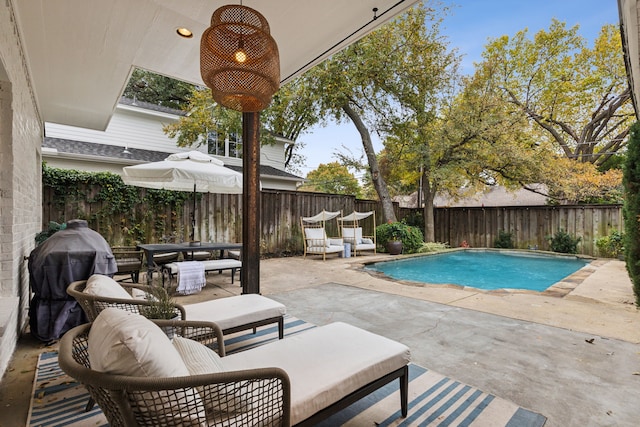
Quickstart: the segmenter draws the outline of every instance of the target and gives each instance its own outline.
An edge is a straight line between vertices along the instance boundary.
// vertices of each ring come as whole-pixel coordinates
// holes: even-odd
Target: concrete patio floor
[[[333,258],[326,261],[313,257],[305,259],[300,257],[269,259],[261,262],[261,293],[286,304],[289,314],[318,325],[341,320],[402,342],[411,348],[413,362],[516,403],[548,417],[547,426],[636,426],[640,416],[640,340],[640,312],[635,307],[631,284],[622,261],[597,260],[555,287],[557,291],[544,294],[533,292],[485,292],[454,286],[401,283],[374,276],[361,270],[362,263],[389,257],[369,255],[355,258]],[[45,348],[26,334],[20,341],[9,370],[0,385],[0,426],[19,426],[25,424],[37,355]],[[209,285],[200,294],[176,298],[181,304],[241,293],[240,287],[231,283],[227,273],[208,275]]]

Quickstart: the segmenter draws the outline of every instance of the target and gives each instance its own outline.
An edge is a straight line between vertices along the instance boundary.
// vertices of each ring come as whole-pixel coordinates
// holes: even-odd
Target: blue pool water
[[[456,251],[453,252],[394,261],[376,263],[366,267],[366,269],[377,271],[395,279],[436,284],[455,284],[487,290],[502,289],[521,289],[542,291],[588,264],[588,261],[572,257],[557,257],[526,253],[491,251]]]

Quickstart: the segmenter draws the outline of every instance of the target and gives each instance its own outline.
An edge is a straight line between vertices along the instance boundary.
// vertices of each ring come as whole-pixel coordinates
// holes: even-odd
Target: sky
[[[473,62],[479,62],[487,41],[504,35],[513,36],[519,31],[528,28],[530,37],[541,29],[548,29],[553,18],[566,23],[569,28],[579,24],[579,34],[586,39],[591,48],[603,24],[619,24],[617,0],[448,0],[442,0],[451,10],[444,20],[440,30],[448,39],[451,48],[455,48],[462,57],[461,71],[467,75],[474,72]],[[329,123],[326,127],[317,126],[298,138],[306,146],[298,152],[306,158],[306,165],[300,168],[303,177],[320,165],[336,161],[335,152],[348,153],[358,156],[363,152],[360,136],[351,121],[343,124]],[[372,133],[376,153],[382,149],[382,142]]]

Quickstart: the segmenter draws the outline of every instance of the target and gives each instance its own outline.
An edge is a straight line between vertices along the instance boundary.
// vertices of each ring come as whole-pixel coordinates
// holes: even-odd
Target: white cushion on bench
[[[278,367],[286,370],[291,382],[291,425],[295,424],[338,401],[359,388],[407,365],[410,360],[410,350],[405,345],[342,322],[338,322],[309,330],[299,334],[246,351],[224,357],[221,361],[225,369],[230,371],[266,367]]]
[[[186,313],[186,318],[190,320],[210,321],[215,323],[223,330],[237,326],[282,316],[286,314],[286,307],[280,303],[260,295],[254,294],[246,294],[242,295],[222,298],[184,306]]]
[[[323,246],[307,247],[307,253],[315,253],[319,254],[328,253],[333,253],[340,252],[344,251],[344,246],[342,245],[332,245],[327,247]]]
[[[227,269],[240,268],[242,267],[242,263],[240,261],[233,259],[217,259],[219,260],[214,260],[196,261],[202,263],[205,271],[223,270]],[[172,274],[177,274],[178,270],[178,263],[168,263],[163,267],[170,270]]]
[[[374,250],[376,247],[376,245],[372,243],[371,244],[365,243],[361,243],[363,244],[359,244],[355,245],[355,250],[361,251],[368,250]]]

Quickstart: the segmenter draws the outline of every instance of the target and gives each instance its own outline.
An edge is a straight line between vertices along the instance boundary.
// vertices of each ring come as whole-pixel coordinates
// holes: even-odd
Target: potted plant
[[[386,244],[386,248],[389,254],[393,255],[397,255],[402,253],[403,247],[403,243],[402,239],[404,234],[404,229],[405,225],[399,222],[388,222],[388,239]]]
[[[408,225],[404,221],[398,222],[389,221],[376,227],[376,239],[379,245],[392,255],[397,255],[403,253],[413,253],[418,252],[424,243],[422,231],[417,227]]]
[[[146,295],[146,299],[149,303],[148,305],[140,306],[140,314],[141,314],[149,319],[164,319],[169,320],[177,318],[180,313],[176,306],[173,299],[167,290],[163,287],[159,285],[150,286]],[[167,330],[163,329],[168,336],[172,339],[173,328],[168,328]]]

